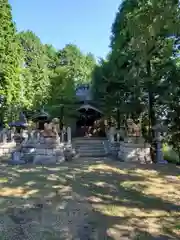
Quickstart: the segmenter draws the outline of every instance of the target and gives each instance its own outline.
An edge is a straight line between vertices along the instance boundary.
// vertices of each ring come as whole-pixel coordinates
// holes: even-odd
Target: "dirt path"
[[[82,159],[52,167],[40,167],[24,166],[14,167],[1,165],[0,174],[0,235],[0,239],[5,240],[21,239],[60,240],[97,240],[123,240],[152,239],[157,240],[176,239],[180,239],[180,170],[178,167],[169,165],[163,166],[141,165],[137,165],[121,163],[105,159]]]

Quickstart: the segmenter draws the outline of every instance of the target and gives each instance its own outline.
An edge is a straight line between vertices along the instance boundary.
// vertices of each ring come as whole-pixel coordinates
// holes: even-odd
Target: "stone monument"
[[[63,152],[61,148],[60,150],[60,139],[58,134],[57,127],[54,121],[52,120],[49,124],[47,123],[44,124],[44,130],[41,131],[39,143],[36,148],[36,154],[33,162],[36,164],[48,164],[55,163],[59,161],[63,161],[64,159]]]
[[[145,141],[142,136],[140,124],[135,124],[133,120],[129,118],[127,121],[127,125],[126,136],[123,142],[121,142],[120,147],[120,149],[118,153],[118,158],[123,161],[128,162],[132,162],[149,163],[151,162],[150,153],[150,148],[149,144],[145,143]]]
[[[63,162],[65,159],[63,151],[63,147],[60,144],[59,136],[57,132],[57,130],[53,122],[49,123],[49,124],[45,123],[44,130],[41,131],[36,129],[36,130],[31,131],[29,128],[29,133],[27,135],[27,141],[25,141],[19,145],[19,146],[16,150],[12,155],[11,163],[15,163],[20,164],[27,163],[42,164],[42,165],[58,163],[59,162]],[[19,162],[18,160],[19,157]]]
[[[19,146],[13,154],[10,163],[15,164],[20,164],[29,163],[45,165],[50,164],[60,163],[66,160],[68,161],[73,159],[76,155],[76,153],[74,149],[72,149],[71,140],[71,128],[67,128],[68,134],[67,144],[63,143],[60,142],[60,138],[58,132],[58,126],[57,119],[56,119],[54,120],[53,120],[49,123],[45,123],[44,126],[44,130],[37,130],[39,129],[33,130],[29,129],[28,134],[27,141],[24,142],[19,144]]]

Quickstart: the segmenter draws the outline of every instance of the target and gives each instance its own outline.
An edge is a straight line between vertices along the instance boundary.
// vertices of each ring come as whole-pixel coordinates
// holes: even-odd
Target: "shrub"
[[[173,149],[172,147],[166,144],[164,144],[163,147],[163,151],[164,159],[169,162],[171,163],[180,164],[180,159],[178,155]]]

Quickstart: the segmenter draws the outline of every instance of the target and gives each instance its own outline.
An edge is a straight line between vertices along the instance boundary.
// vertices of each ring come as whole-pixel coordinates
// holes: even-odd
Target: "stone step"
[[[99,140],[103,140],[107,139],[104,137],[100,138],[102,137],[77,137],[72,139],[73,140],[85,140],[89,141],[90,140],[94,141]]]
[[[87,138],[89,139],[83,138],[79,138],[81,139],[73,139],[72,142],[79,143],[85,143],[83,144],[92,143],[102,143],[107,139],[95,139]]]
[[[101,143],[98,142],[94,143],[95,142],[90,142],[86,143],[82,142],[74,142],[71,144],[78,146],[90,146],[88,145],[97,146],[102,146],[105,144],[103,143],[99,142]]]
[[[80,157],[90,157],[94,158],[99,157],[105,157],[106,155],[106,153],[104,147],[104,143],[105,139],[93,138],[89,138],[83,137],[85,138],[79,138],[73,139],[73,145],[78,153]]]
[[[105,152],[106,151],[94,151],[96,152],[92,151],[77,151],[79,155],[80,154],[87,154],[100,155],[98,154],[102,155],[103,154],[104,156]]]
[[[73,141],[73,143],[80,144],[91,144],[95,145],[96,144],[104,144],[105,141],[95,141],[91,140],[87,141],[88,140],[84,141],[83,140],[81,141]]]
[[[103,141],[93,141],[92,140],[90,141],[91,140],[87,141],[80,140],[82,141],[79,140],[77,141],[71,141],[74,143],[79,144],[77,143],[82,144],[90,144],[88,143],[95,144],[102,144],[105,142]]]
[[[98,146],[90,145],[75,145],[75,148],[82,149],[88,149],[86,150],[91,149],[104,149],[104,146],[102,145]]]
[[[79,157],[95,157],[93,158],[100,157],[105,157],[106,155],[106,153],[91,153],[93,152],[87,153],[88,152],[84,153],[79,153]]]
[[[89,148],[93,149],[104,148],[104,145],[103,144],[99,145],[87,144],[86,145],[84,144],[80,145],[82,144],[73,144],[74,147],[79,148],[85,148],[83,149]]]
[[[77,149],[76,151],[81,155],[89,155],[92,156],[90,155],[97,156],[101,155],[99,156],[104,155],[102,156],[106,155],[104,148],[100,149],[95,149],[97,150],[91,149]]]
[[[103,148],[94,148],[88,147],[90,148],[86,147],[88,148],[75,147],[76,151],[80,151],[84,152],[88,151],[86,152],[93,152],[91,151],[96,152],[101,151],[105,151],[105,149]]]
[[[96,149],[90,148],[84,149],[86,148],[74,148],[78,151],[85,152],[101,152],[106,150],[103,148]]]
[[[97,145],[99,146],[95,145],[90,145],[92,144],[87,145],[83,145],[77,144],[79,145],[74,144],[73,146],[76,148],[81,149],[93,149],[91,150],[96,149],[104,149],[104,145]]]
[[[96,145],[96,144],[99,145],[104,144],[104,142],[92,142],[88,141],[87,143],[87,141],[83,142],[82,140],[82,142],[78,141],[79,142],[72,142],[76,144],[89,145],[89,144]]]

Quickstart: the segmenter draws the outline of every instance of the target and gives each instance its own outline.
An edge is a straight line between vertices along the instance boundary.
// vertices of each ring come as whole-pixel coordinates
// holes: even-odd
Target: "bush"
[[[172,147],[166,144],[164,144],[163,147],[163,151],[164,159],[169,162],[171,163],[180,164],[180,159],[178,155],[172,148]]]

